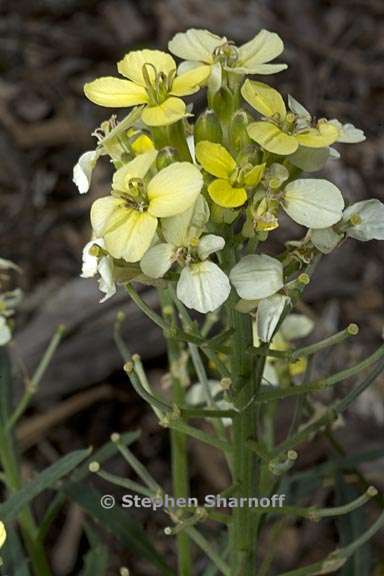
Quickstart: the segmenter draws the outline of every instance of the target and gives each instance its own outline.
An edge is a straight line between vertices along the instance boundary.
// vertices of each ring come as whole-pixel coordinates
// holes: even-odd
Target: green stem
[[[41,380],[63,336],[65,329],[61,324],[57,329],[52,338],[36,370],[31,379],[27,381],[26,388],[24,393],[7,423],[7,429],[11,430],[24,413],[37,390]]]
[[[320,341],[302,348],[294,351],[291,356],[292,360],[305,356],[309,356],[314,354],[323,349],[334,346],[340,344],[350,337],[358,334],[359,330],[358,326],[355,324],[350,324],[347,328],[335,334]]]
[[[217,567],[221,572],[225,576],[231,576],[232,573],[227,565],[223,560],[221,556],[212,546],[202,535],[201,533],[197,531],[194,527],[185,528],[186,530],[192,540],[201,548]]]
[[[186,434],[176,429],[171,429],[171,446],[173,490],[175,498],[187,498],[189,495],[189,479],[187,453],[187,438]],[[180,376],[180,372],[177,367],[180,360],[181,350],[181,344],[164,332],[167,345],[167,352],[171,375],[172,383],[172,399],[176,406],[184,404],[185,390]],[[178,553],[178,574],[181,576],[191,576],[192,572],[192,567],[190,547],[190,541],[187,533],[181,532],[176,537]],[[176,317],[169,292],[165,291],[159,291],[161,304],[164,316],[169,319],[172,327],[176,328]]]
[[[29,507],[25,506],[21,512],[18,519],[23,537],[29,556],[35,576],[51,576],[51,571],[45,553],[43,546],[37,537],[37,528],[31,511]],[[22,487],[21,475],[18,461],[15,455],[15,451],[12,439],[10,433],[0,428],[0,458],[7,481],[7,484],[10,488],[11,492],[16,492]]]

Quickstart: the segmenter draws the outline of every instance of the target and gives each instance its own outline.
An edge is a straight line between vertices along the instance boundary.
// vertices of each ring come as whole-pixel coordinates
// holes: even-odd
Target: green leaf
[[[366,509],[362,506],[346,516],[342,516],[338,519],[337,524],[340,536],[340,544],[344,547],[355,540],[368,528],[367,521]],[[370,542],[357,549],[341,570],[340,576],[370,576],[371,572],[371,551]],[[351,485],[345,482],[341,474],[337,474],[336,479],[336,485],[337,505],[342,505],[354,499],[359,496],[359,492]]]
[[[102,464],[113,456],[118,451],[117,444],[111,441],[109,441],[82,463],[71,475],[68,481],[78,481],[84,478],[89,474],[89,470],[88,466],[91,461],[96,461]],[[65,496],[62,492],[58,492],[50,504],[45,514],[40,523],[38,535],[39,539],[43,542],[48,532],[51,524],[64,505],[65,501]],[[133,431],[121,434],[120,439],[123,444],[128,446],[140,437],[140,431]],[[68,480],[63,480],[64,484]]]
[[[5,428],[11,411],[12,397],[12,385],[11,366],[8,353],[5,347],[1,346],[0,349],[0,427]]]
[[[110,509],[103,509],[100,504],[100,500],[103,495],[96,490],[79,482],[72,482],[62,486],[63,493],[74,501],[94,519],[114,535],[125,548],[146,559],[159,570],[159,575],[164,576],[174,576],[174,572],[167,566],[164,560],[161,556],[155,549],[139,524],[132,516],[122,509],[117,507]]]
[[[6,575],[8,574],[14,576],[31,576],[28,566],[28,563],[24,555],[23,549],[17,532],[13,526],[11,530],[7,525],[7,538],[1,552],[1,556],[3,557],[4,563],[3,573]]]
[[[90,545],[90,550],[84,555],[84,567],[79,576],[106,576],[107,574],[109,557],[107,546],[105,546],[97,534],[90,526],[86,525],[85,528]]]
[[[75,451],[63,457],[47,468],[35,478],[27,483],[18,491],[11,496],[7,501],[0,505],[0,517],[5,521],[9,521],[16,518],[24,506],[42,492],[51,487],[64,476],[69,473],[75,468],[86,458],[90,455],[91,449]]]

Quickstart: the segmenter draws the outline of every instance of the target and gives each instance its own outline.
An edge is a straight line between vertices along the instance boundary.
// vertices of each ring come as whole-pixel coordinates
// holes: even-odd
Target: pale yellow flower
[[[113,179],[113,195],[98,199],[94,203],[91,210],[91,223],[96,236],[104,239],[106,249],[113,258],[126,260],[128,262],[135,262],[140,260],[153,241],[158,225],[158,218],[170,217],[183,212],[192,206],[199,194],[203,185],[203,179],[198,168],[187,162],[177,162],[168,166],[151,178],[146,177],[154,162],[157,154],[155,150],[140,155],[116,172]]]
[[[208,78],[210,71],[209,67],[204,65],[180,75],[176,73],[176,64],[172,56],[162,51],[145,49],[128,53],[117,65],[118,72],[126,78],[105,77],[99,78],[90,83],[85,84],[84,89],[85,95],[93,102],[104,107],[127,107],[139,105],[145,105],[142,115],[142,119],[148,126],[162,126],[171,124],[186,116],[186,105],[180,97],[195,93]]]

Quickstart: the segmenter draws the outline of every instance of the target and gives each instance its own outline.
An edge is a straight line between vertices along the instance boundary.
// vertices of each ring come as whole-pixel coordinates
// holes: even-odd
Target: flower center
[[[150,63],[145,63],[142,68],[142,72],[145,83],[146,89],[149,99],[149,105],[154,106],[158,105],[165,101],[172,87],[172,84],[176,75],[176,70],[172,69],[168,74],[163,71],[158,71],[154,65]]]
[[[225,41],[225,43],[215,48],[213,55],[214,62],[218,62],[226,66],[230,67],[234,67],[238,60],[238,49],[232,44],[228,41]]]

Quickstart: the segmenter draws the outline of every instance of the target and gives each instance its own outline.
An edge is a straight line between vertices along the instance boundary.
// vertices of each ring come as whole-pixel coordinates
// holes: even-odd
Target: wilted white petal
[[[266,385],[277,386],[279,385],[279,381],[278,374],[273,364],[267,359],[266,363],[265,364],[262,379],[262,383]]]
[[[364,133],[361,129],[356,128],[353,124],[349,123],[343,124],[336,119],[333,119],[328,122],[334,125],[339,131],[339,135],[337,141],[341,143],[359,143],[365,141],[366,137]]]
[[[273,336],[276,328],[286,305],[291,301],[287,296],[276,294],[268,298],[262,299],[259,303],[256,315],[256,329],[258,337],[262,342],[269,342]]]
[[[336,223],[341,219],[344,206],[344,200],[340,191],[333,183],[320,179],[298,179],[288,184],[285,189],[285,193],[282,205],[287,214],[297,223],[314,229],[322,228],[326,228]]]
[[[284,183],[289,177],[289,172],[287,168],[283,165],[279,163],[272,163],[268,170],[267,176],[269,181],[273,179],[276,183],[276,184],[280,185]],[[279,186],[275,186],[275,188],[277,187]]]
[[[327,161],[330,156],[330,148],[311,148],[300,146],[299,147],[296,152],[286,157],[290,163],[304,171],[309,173],[311,172],[315,172],[322,169],[325,165]]]
[[[210,214],[208,204],[202,195],[200,195],[193,206],[184,212],[176,216],[162,219],[161,225],[164,236],[168,243],[170,243],[178,247],[183,246],[188,246],[192,237],[199,237],[209,219]]]
[[[288,106],[291,111],[292,112],[296,115],[307,120],[309,122],[311,122],[311,116],[307,109],[301,104],[292,96],[288,94]]]
[[[215,94],[221,87],[222,81],[222,68],[220,63],[216,63],[216,64],[211,65],[211,70],[210,75],[208,79],[208,85],[209,91],[211,94]]]
[[[311,230],[310,235],[311,240],[313,244],[318,250],[324,254],[328,254],[334,250],[342,239],[343,239],[343,235],[336,233],[331,227],[329,228],[319,229],[315,230]]]
[[[307,336],[311,333],[314,328],[314,323],[312,319],[304,315],[300,314],[289,314],[284,320],[281,326],[279,331],[285,340],[289,341],[293,339],[299,338],[303,338]]]
[[[195,152],[195,148],[194,137],[191,135],[187,137],[187,145],[193,161],[193,163],[196,163]]]
[[[103,239],[96,239],[92,240],[85,245],[83,249],[82,260],[82,268],[81,277],[85,278],[89,278],[95,276],[97,272],[99,256],[92,254],[91,250],[94,246],[98,246],[104,249],[104,243]]]
[[[228,297],[230,292],[230,284],[228,279],[224,272],[214,263],[209,261],[196,263],[184,268],[181,273],[177,286],[177,297],[188,307],[203,313],[214,311],[224,303]]]
[[[88,192],[90,185],[91,181],[92,173],[97,161],[99,154],[97,151],[93,150],[92,151],[88,151],[82,154],[73,169],[73,181],[77,187],[81,195]]]
[[[187,404],[194,406],[201,404],[207,403],[207,393],[204,385],[199,382],[197,382],[190,387],[187,392],[185,399]],[[214,399],[221,391],[222,393],[222,388],[220,382],[216,380],[208,380],[208,385],[210,394]]]
[[[230,279],[240,297],[247,300],[266,298],[277,292],[283,285],[283,268],[280,261],[267,255],[247,255],[240,260],[230,272]]]
[[[7,323],[6,319],[2,316],[0,316],[0,346],[3,346],[9,342],[11,338],[11,332]]]
[[[212,254],[223,249],[225,245],[225,240],[220,236],[209,234],[202,237],[199,242],[197,250],[199,258],[202,260],[205,260]]]
[[[358,224],[347,229],[348,236],[361,241],[368,241],[373,239],[380,240],[384,240],[384,204],[377,199],[369,199],[371,200],[361,201],[356,203],[346,209],[343,214],[343,220],[348,221],[353,214],[357,214],[362,221]]]
[[[113,272],[113,259],[109,256],[102,256],[98,264],[98,270],[100,277],[98,283],[99,288],[101,292],[105,293],[105,296],[100,300],[101,304],[116,293],[116,286],[114,281]]]
[[[141,260],[140,266],[143,273],[152,278],[159,278],[163,277],[173,264],[176,248],[172,244],[166,243],[160,243],[148,249]]]
[[[11,269],[21,272],[21,268],[11,261],[6,259],[0,258],[0,270],[4,270]]]

